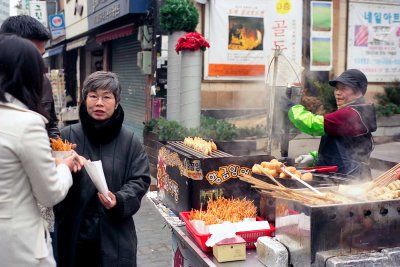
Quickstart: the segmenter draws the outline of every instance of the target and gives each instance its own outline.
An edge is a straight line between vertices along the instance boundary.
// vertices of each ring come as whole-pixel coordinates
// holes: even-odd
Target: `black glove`
[[[280,104],[279,102],[280,107],[283,112],[287,113],[290,109],[292,107],[295,105],[297,105],[286,96],[282,96],[280,99]]]

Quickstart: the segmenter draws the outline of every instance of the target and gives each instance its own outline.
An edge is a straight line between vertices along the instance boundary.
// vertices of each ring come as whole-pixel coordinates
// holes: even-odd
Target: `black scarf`
[[[121,129],[124,118],[124,112],[120,104],[108,120],[102,121],[98,121],[93,118],[88,114],[86,104],[82,100],[79,111],[80,120],[84,131],[89,141],[95,144],[105,144],[111,142],[119,133]]]

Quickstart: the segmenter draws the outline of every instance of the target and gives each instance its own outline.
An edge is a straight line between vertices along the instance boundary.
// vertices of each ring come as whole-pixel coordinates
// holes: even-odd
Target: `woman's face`
[[[87,94],[86,101],[87,111],[90,116],[96,120],[103,121],[109,119],[113,114],[118,105],[115,98],[113,94],[110,90],[104,89],[98,89],[94,92],[90,92]]]
[[[360,91],[354,92],[352,88],[339,82],[338,82],[336,86],[335,92],[334,92],[336,100],[337,105],[339,108],[346,104],[347,104],[362,96],[362,94]]]

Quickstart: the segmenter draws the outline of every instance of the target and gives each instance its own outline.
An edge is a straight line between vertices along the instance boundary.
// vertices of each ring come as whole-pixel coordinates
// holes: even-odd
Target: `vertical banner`
[[[301,66],[302,30],[302,0],[210,0],[207,6],[205,37],[209,40],[211,48],[206,51],[205,64],[205,79],[212,80],[263,80],[265,75],[267,58],[272,58],[276,48],[281,49],[284,56]]]
[[[40,22],[47,28],[48,27],[47,14],[47,5],[46,1],[31,1],[29,2],[29,6],[30,16],[31,16],[35,18]]]
[[[310,41],[310,71],[330,71],[332,68],[332,41],[333,15],[332,2],[328,1],[311,1],[311,10]]]
[[[369,82],[392,82],[400,77],[400,5],[366,4],[368,3],[350,3],[349,7],[348,48],[347,61],[348,63],[347,68],[357,68],[364,72],[367,77]]]

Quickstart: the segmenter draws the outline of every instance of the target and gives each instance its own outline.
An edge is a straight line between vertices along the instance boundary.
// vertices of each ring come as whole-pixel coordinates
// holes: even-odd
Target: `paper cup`
[[[73,153],[73,151],[71,150],[69,151],[52,151],[52,156],[57,159],[64,159],[72,155]]]

